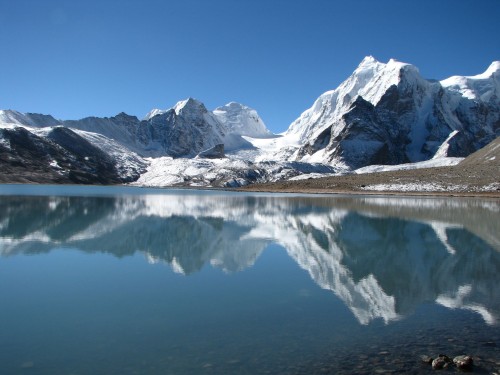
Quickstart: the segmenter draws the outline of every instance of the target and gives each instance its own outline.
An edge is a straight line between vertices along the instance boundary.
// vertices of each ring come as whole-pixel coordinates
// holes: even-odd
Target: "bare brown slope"
[[[462,167],[482,165],[493,166],[500,167],[500,136],[495,139],[483,148],[473,153],[463,160],[459,165]]]

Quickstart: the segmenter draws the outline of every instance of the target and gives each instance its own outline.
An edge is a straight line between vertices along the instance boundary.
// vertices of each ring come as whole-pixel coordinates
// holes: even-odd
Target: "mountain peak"
[[[364,57],[360,64],[359,63],[360,68],[362,66],[367,66],[379,63],[380,62],[371,55],[368,56]]]
[[[354,73],[359,74],[368,71],[373,71],[378,69],[379,67],[384,65],[384,64],[380,62],[372,56],[370,55],[371,56],[366,56],[360,63],[356,69]]]
[[[401,71],[402,70],[409,71],[407,70],[412,70],[418,72],[418,68],[415,66],[411,64],[407,63],[391,58],[386,65],[389,69],[390,68]]]
[[[198,111],[205,112],[207,111],[203,103],[191,97],[188,98],[188,99],[181,101],[178,102],[173,108],[176,114],[178,115],[182,112],[187,110],[187,111],[191,112],[192,111]]]
[[[486,78],[492,77],[494,74],[500,72],[500,61],[493,61],[484,73],[483,73],[479,76],[483,76]]]
[[[137,117],[132,115],[128,115],[128,114],[122,111],[123,112],[118,113],[114,118],[118,120],[127,120],[138,121]]]
[[[255,111],[253,109],[240,103],[236,102],[230,102],[226,104],[215,109],[214,112],[218,111],[231,112],[239,112],[248,110],[252,110]]]
[[[144,116],[143,121],[147,121],[156,116],[159,115],[163,114],[167,112],[167,110],[163,110],[155,108],[150,111]]]
[[[418,71],[416,67],[410,64],[396,60],[397,59],[392,58],[386,63],[382,63],[370,55],[365,57],[358,66],[358,67],[354,72],[358,74],[367,71],[372,71],[376,72],[383,69],[386,71],[385,74],[389,71],[399,71],[408,69]]]
[[[267,128],[255,109],[253,109],[240,103],[235,102],[231,102],[223,106],[217,108],[212,112],[217,118],[226,128],[230,133],[257,138],[266,138],[273,135]]]
[[[186,111],[191,112],[203,112],[203,113],[207,111],[203,103],[191,97],[187,98],[187,99],[177,102],[173,108],[172,108],[178,116],[182,112]],[[156,116],[161,115],[169,111],[169,110],[155,108],[150,111],[144,116],[143,121],[147,121]]]
[[[238,110],[248,108],[248,107],[240,103],[232,101],[221,107],[217,107],[220,108],[224,108]]]

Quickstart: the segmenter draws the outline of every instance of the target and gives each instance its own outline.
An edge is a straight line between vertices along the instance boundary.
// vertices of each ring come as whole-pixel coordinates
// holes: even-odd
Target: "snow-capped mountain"
[[[208,111],[201,102],[192,98],[178,102],[174,107],[167,109],[153,109],[140,122],[136,117],[122,113],[112,118],[101,118],[91,117],[74,121],[63,121],[64,125],[69,127],[101,134],[113,139],[141,155],[147,157],[159,157],[166,156],[191,158],[218,145],[224,145],[225,151],[252,148],[252,145],[241,137],[242,135],[263,136],[272,136],[271,132],[267,129],[255,110],[237,103],[231,103],[222,108],[231,108],[227,118],[219,108],[213,112]]]
[[[136,117],[122,113],[110,118],[102,118],[90,117],[79,120],[63,121],[64,126],[100,134],[115,140],[124,146],[144,157],[158,157],[162,156],[183,157],[193,157],[203,151],[224,143],[225,129],[217,120],[212,113],[208,111],[202,103],[194,99],[190,98],[179,102],[172,108],[168,110],[152,110],[142,122]]]
[[[322,162],[333,164],[344,164],[353,169],[373,164],[397,164],[427,160],[437,156],[465,156],[482,147],[500,134],[500,98],[498,94],[500,63],[494,62],[483,74],[472,77],[453,77],[442,82],[426,80],[413,65],[391,60],[386,65],[370,57],[366,57],[351,76],[336,89],[325,93],[290,126],[285,136],[298,138],[299,147],[294,156],[297,160]]]
[[[255,182],[265,182],[283,179],[316,177],[327,174],[342,173],[372,165],[397,165],[405,163],[417,163],[433,159],[432,166],[450,165],[444,158],[466,156],[481,148],[500,135],[500,62],[493,62],[483,74],[467,77],[456,76],[440,81],[424,79],[415,66],[392,59],[383,64],[370,56],[364,59],[349,78],[337,88],[323,94],[282,134],[274,135],[266,127],[256,110],[233,101],[210,112],[201,102],[191,98],[179,102],[170,109],[153,109],[142,119],[122,113],[110,118],[89,117],[78,120],[58,120],[49,115],[0,110],[0,128],[7,130],[23,127],[37,137],[45,136],[41,129],[61,126],[74,130],[77,135],[119,162],[125,172],[127,160],[134,160],[132,169],[143,171],[141,178],[134,172],[126,173],[137,177],[138,183],[150,186],[164,186],[169,184],[215,186],[239,186]],[[0,145],[7,145],[9,141],[5,137],[0,140]],[[146,161],[141,158],[148,158],[149,168],[145,170]],[[4,160],[9,160],[7,146]]]

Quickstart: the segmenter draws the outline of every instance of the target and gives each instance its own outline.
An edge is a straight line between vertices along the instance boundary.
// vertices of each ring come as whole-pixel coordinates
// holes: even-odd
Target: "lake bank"
[[[500,198],[500,171],[498,167],[485,165],[464,168],[457,166],[432,168],[361,174],[353,174],[320,178],[249,185],[238,189],[242,191],[265,192],[312,193],[379,195],[411,195],[434,196],[451,196]]]

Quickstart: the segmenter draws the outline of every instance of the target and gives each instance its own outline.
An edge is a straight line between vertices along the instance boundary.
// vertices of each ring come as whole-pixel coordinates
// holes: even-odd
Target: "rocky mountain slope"
[[[473,167],[490,166],[497,169],[499,173],[496,177],[500,176],[500,137],[497,137],[496,139],[483,148],[473,153],[459,163],[461,167]]]
[[[134,181],[145,171],[146,163],[135,154],[98,134],[92,133],[77,132],[62,126],[45,128],[40,132],[31,132],[22,127],[8,128],[0,128],[0,164],[2,168],[0,175],[0,182],[76,183],[89,184],[111,184],[126,183]]]

